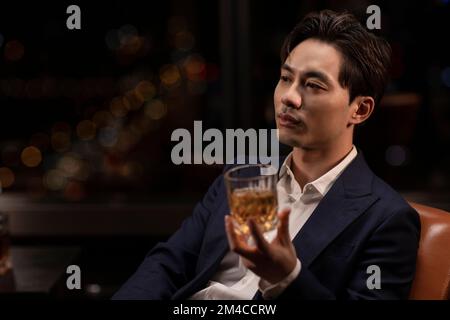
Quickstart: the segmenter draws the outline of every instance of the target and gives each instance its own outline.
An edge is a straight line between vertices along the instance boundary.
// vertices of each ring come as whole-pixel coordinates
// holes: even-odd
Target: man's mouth
[[[279,113],[278,116],[279,121],[278,121],[280,126],[291,128],[297,127],[302,124],[302,121],[299,119],[295,117],[285,113]]]

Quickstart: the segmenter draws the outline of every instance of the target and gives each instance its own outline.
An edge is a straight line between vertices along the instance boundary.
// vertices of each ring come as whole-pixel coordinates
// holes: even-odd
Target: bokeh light
[[[178,85],[180,81],[180,73],[176,65],[164,65],[160,70],[160,77],[162,84],[166,86],[166,87],[170,87]]]
[[[145,80],[140,82],[139,83],[135,89],[136,94],[144,101],[148,101],[152,99],[155,95],[156,93],[156,89],[154,85],[150,82]]]
[[[144,171],[143,166],[137,162],[129,161],[122,165],[120,169],[120,173],[123,177],[130,178],[136,178],[142,175]]]
[[[13,172],[10,168],[6,167],[1,167],[0,170],[0,184],[1,188],[7,188],[12,186],[15,180],[15,176]]]
[[[63,172],[61,170],[57,169],[52,169],[47,172],[44,176],[43,181],[44,186],[50,190],[54,191],[58,191],[63,189],[67,183],[67,179]]]
[[[167,113],[167,107],[161,100],[155,99],[148,102],[145,107],[144,110],[145,115],[154,120],[158,120],[164,117]]]
[[[70,136],[68,133],[64,132],[57,132],[52,134],[51,139],[51,144],[54,150],[58,152],[64,152],[70,149],[71,145]]]
[[[105,127],[99,130],[98,140],[101,145],[105,147],[110,147],[114,146],[117,141],[117,129],[113,127]]]
[[[24,45],[19,41],[17,40],[13,40],[6,43],[4,51],[4,55],[6,60],[13,61],[13,62],[18,61],[23,58],[25,52]]]
[[[392,166],[400,166],[405,165],[408,159],[409,155],[409,151],[405,146],[399,145],[393,145],[388,147],[385,154],[385,158],[387,163]]]
[[[143,40],[141,37],[134,35],[124,38],[126,39],[121,48],[121,53],[127,55],[136,55],[143,45]]]
[[[94,122],[89,120],[83,120],[78,124],[76,128],[77,136],[82,140],[90,140],[94,138],[96,133],[96,126]]]
[[[40,150],[34,146],[29,146],[25,148],[24,149],[21,154],[21,159],[23,164],[28,167],[37,167],[42,161],[42,155]]]
[[[206,65],[204,59],[199,55],[190,55],[185,61],[183,65],[187,75],[188,79],[193,81],[204,80],[206,79]]]
[[[138,35],[138,31],[136,27],[132,25],[128,24],[123,26],[118,30],[118,37],[121,45],[122,45],[126,44],[130,37],[136,36]]]
[[[66,154],[58,161],[57,170],[58,168],[63,176],[70,178],[76,176],[81,169],[82,165],[82,162],[77,154],[71,152]]]
[[[78,201],[82,200],[85,196],[85,193],[83,185],[79,182],[75,181],[71,181],[66,184],[66,185],[63,192],[64,198],[70,201]]]
[[[110,110],[112,115],[117,118],[121,118],[127,115],[129,108],[130,107],[126,105],[127,101],[124,101],[123,97],[117,97],[113,98],[110,104]]]
[[[140,108],[144,102],[144,100],[141,96],[137,94],[136,90],[131,90],[127,92],[124,97],[123,100],[124,105],[130,110],[136,110]]]

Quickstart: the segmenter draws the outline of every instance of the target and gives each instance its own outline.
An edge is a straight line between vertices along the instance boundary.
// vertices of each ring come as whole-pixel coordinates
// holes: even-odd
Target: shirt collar
[[[339,163],[325,174],[313,181],[305,185],[303,191],[297,182],[291,169],[292,156],[292,152],[287,156],[280,169],[279,174],[279,178],[281,181],[286,175],[286,187],[288,187],[287,193],[293,200],[297,200],[301,197],[306,199],[315,200],[323,198],[343,171],[357,155],[357,149],[353,145],[352,149],[346,157]]]

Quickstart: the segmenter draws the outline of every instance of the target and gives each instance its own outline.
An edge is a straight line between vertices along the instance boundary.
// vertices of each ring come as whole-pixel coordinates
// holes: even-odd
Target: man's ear
[[[349,120],[349,125],[356,125],[361,123],[368,119],[372,113],[374,109],[375,102],[373,98],[369,96],[357,96],[351,105],[351,112]]]

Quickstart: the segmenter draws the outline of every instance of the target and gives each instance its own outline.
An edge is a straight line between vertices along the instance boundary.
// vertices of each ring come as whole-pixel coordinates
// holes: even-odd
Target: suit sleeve
[[[310,299],[314,300],[335,299],[357,300],[368,299],[407,299],[410,291],[415,272],[416,260],[420,235],[420,220],[415,210],[411,208],[405,208],[392,215],[387,219],[374,231],[362,250],[347,283],[346,287],[338,296],[323,285],[309,269],[303,266],[298,276],[279,297],[279,299]],[[371,273],[367,274],[367,268],[373,264],[380,268],[380,288],[369,289],[367,283]]]
[[[223,175],[221,175],[213,183],[204,197],[195,207],[192,215],[183,221],[182,225],[175,234],[173,234],[167,242],[157,244],[147,255],[137,270],[111,299],[117,300],[138,299],[155,299],[157,300],[168,299],[176,292],[176,290],[186,283],[193,277],[198,256],[202,243],[206,224],[217,203],[216,199],[218,191],[223,181]]]

